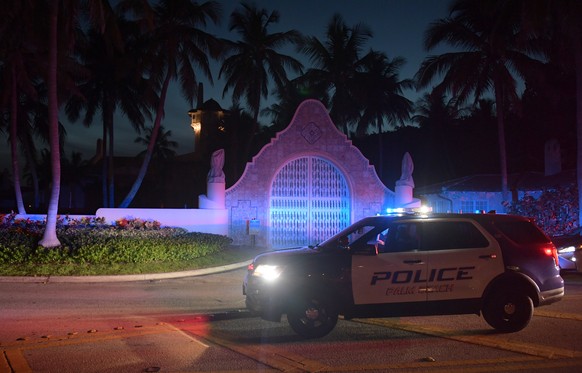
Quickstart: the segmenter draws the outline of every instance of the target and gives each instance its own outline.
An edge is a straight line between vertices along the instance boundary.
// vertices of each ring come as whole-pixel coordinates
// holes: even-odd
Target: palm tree
[[[33,5],[29,2],[21,2],[11,1],[4,8],[4,14],[0,21],[0,60],[1,58],[0,71],[3,89],[0,102],[0,106],[6,108],[9,113],[9,137],[12,166],[12,171],[17,208],[19,214],[26,214],[20,184],[21,178],[17,147],[18,143],[20,101],[24,99],[34,100],[39,99],[35,84],[39,77],[40,72],[38,68],[37,35],[34,28],[30,27],[33,22]]]
[[[436,127],[440,129],[448,125],[457,124],[458,118],[463,112],[463,109],[459,109],[458,106],[453,98],[448,100],[443,94],[437,94],[437,92],[433,92],[429,93],[425,93],[415,106],[415,114],[411,119],[422,127]]]
[[[168,88],[171,81],[178,78],[183,95],[192,103],[197,92],[197,73],[195,67],[200,68],[203,74],[212,81],[212,76],[209,64],[208,54],[218,58],[220,51],[220,44],[216,38],[202,30],[206,25],[208,21],[219,22],[220,8],[217,2],[211,1],[200,4],[194,3],[190,0],[160,0],[155,7],[155,27],[147,37],[152,38],[149,47],[149,76],[159,84],[159,97],[156,108],[156,115],[146,154],[136,180],[128,193],[120,205],[121,209],[129,206],[140,187],[148,168],[155,146],[164,111],[165,102]]]
[[[310,98],[319,99],[324,95],[309,91],[306,86],[306,82],[300,81],[302,79],[298,78],[291,81],[287,84],[285,86],[276,88],[275,93],[276,100],[274,104],[262,110],[261,114],[272,118],[272,124],[271,129],[274,133],[283,130],[291,121],[299,105],[305,100]],[[326,101],[322,103],[326,106]]]
[[[400,80],[398,74],[399,70],[406,61],[402,58],[398,57],[391,60],[382,52],[370,51],[361,61],[363,72],[357,72],[355,77],[357,84],[355,88],[356,96],[361,112],[356,132],[363,135],[372,125],[379,134],[388,130],[388,126],[397,127],[405,123],[410,117],[413,107],[413,103],[402,95],[405,89],[413,88],[414,84],[411,79]]]
[[[557,64],[565,71],[575,76],[576,104],[576,131],[577,153],[576,161],[577,177],[579,220],[578,224],[582,226],[582,25],[580,21],[582,17],[582,2],[575,0],[538,0],[529,7],[530,3],[523,7],[525,13],[524,18],[529,29],[549,41],[546,56],[551,62]]]
[[[49,140],[51,156],[51,162],[52,180],[50,196],[47,213],[47,217],[46,226],[39,244],[44,247],[54,247],[61,245],[56,233],[56,227],[59,201],[61,172],[60,165],[60,147],[58,127],[58,111],[59,105],[57,91],[58,54],[57,47],[59,9],[60,1],[56,0],[49,1],[49,24],[48,65],[46,82],[48,87],[48,108]]]
[[[172,149],[178,148],[178,142],[169,139],[172,135],[172,130],[165,131],[164,127],[160,125],[159,131],[154,149],[152,156],[152,160],[155,159],[162,161],[168,160],[176,155],[176,152]],[[143,145],[147,147],[151,140],[153,130],[152,126],[145,129],[145,136],[140,136],[135,139],[134,142]],[[139,157],[145,157],[147,153],[147,150],[145,150],[136,155]]]
[[[426,130],[429,134],[428,137],[432,140],[427,144],[428,150],[434,154],[439,154],[440,158],[444,158],[446,168],[445,170],[448,175],[440,177],[453,177],[455,174],[453,166],[453,162],[450,156],[450,149],[454,149],[450,134],[455,126],[459,124],[460,117],[465,110],[459,109],[454,99],[447,100],[444,94],[438,94],[436,91],[431,93],[425,93],[421,99],[415,104],[415,115],[411,118],[413,122],[417,123],[421,128]]]
[[[61,176],[61,163],[60,136],[58,114],[60,103],[58,94],[75,90],[74,82],[68,75],[73,66],[71,56],[75,38],[79,29],[79,14],[81,3],[77,0],[48,0],[48,11],[38,12],[38,19],[28,26],[35,27],[37,23],[43,25],[40,21],[45,19],[48,12],[48,26],[42,30],[41,36],[48,34],[48,43],[39,45],[46,45],[47,60],[45,75],[45,81],[47,85],[48,119],[52,182],[45,230],[39,244],[44,247],[55,247],[60,245],[56,232],[56,226],[59,203]],[[107,0],[83,2],[89,8],[88,13],[90,22],[104,27],[107,18],[101,17],[106,6]],[[45,2],[35,2],[35,11],[41,10],[39,6]]]
[[[435,87],[437,94],[449,92],[461,103],[472,97],[476,101],[492,90],[497,108],[497,124],[503,199],[508,200],[507,160],[505,138],[505,107],[510,103],[515,103],[519,100],[515,89],[517,84],[514,73],[522,78],[526,77],[529,67],[538,62],[523,52],[527,41],[519,31],[519,12],[513,7],[515,3],[502,0],[483,1],[475,0],[455,0],[450,7],[450,16],[433,23],[426,32],[425,47],[430,50],[442,44],[447,44],[453,47],[456,51],[434,56],[430,56],[425,59],[416,75],[420,87],[427,87],[432,80],[442,75],[442,82]]]
[[[250,140],[257,134],[259,127],[258,120],[262,98],[267,98],[269,93],[269,83],[271,78],[277,88],[288,85],[287,68],[300,74],[302,70],[302,64],[293,57],[279,53],[279,49],[289,44],[293,45],[299,42],[301,35],[295,30],[290,30],[285,32],[269,33],[269,27],[279,21],[281,15],[276,11],[269,12],[265,9],[259,9],[255,6],[247,3],[241,3],[242,9],[234,11],[230,16],[229,31],[236,31],[242,40],[235,42],[226,41],[227,52],[229,56],[225,59],[219,72],[219,78],[224,76],[226,80],[223,96],[231,89],[235,106],[243,96],[253,116],[254,124]]]
[[[48,143],[48,132],[47,113],[48,109],[45,100],[36,100],[25,96],[21,101],[17,115],[18,121],[17,136],[17,140],[21,147],[25,161],[25,170],[30,176],[30,184],[32,184],[34,192],[34,197],[33,206],[36,211],[40,207],[40,194],[38,174],[36,139],[40,139],[43,143]],[[44,85],[37,87],[40,96],[44,97]],[[67,133],[62,125],[59,129],[62,139]]]
[[[361,55],[365,42],[372,37],[372,32],[365,24],[361,23],[349,28],[340,14],[334,14],[326,29],[326,40],[322,42],[315,37],[307,37],[302,40],[300,51],[308,56],[314,67],[310,68],[302,79],[310,83],[311,89],[317,92],[323,92],[330,97],[330,116],[336,125],[347,134],[350,124],[356,123],[360,116],[360,111],[355,97],[354,88],[357,82],[355,78],[362,67]],[[322,101],[327,101],[327,97],[322,97]]]
[[[148,88],[140,70],[140,58],[136,47],[131,44],[138,36],[137,24],[128,21],[111,12],[108,31],[104,32],[96,28],[89,28],[86,40],[78,41],[78,54],[79,58],[88,71],[89,75],[79,86],[82,97],[73,98],[67,102],[66,111],[70,120],[75,121],[79,117],[81,110],[85,112],[83,123],[87,126],[92,125],[95,114],[100,111],[102,119],[103,131],[103,153],[106,157],[102,164],[102,177],[103,207],[114,207],[114,115],[118,107],[129,120],[135,130],[139,132],[143,127],[146,118],[151,118],[143,92]]]
[[[247,162],[247,158],[241,156],[245,150],[247,155],[249,150],[253,151],[257,148],[251,148],[249,144],[241,141],[245,134],[252,133],[255,123],[252,114],[244,110],[239,105],[233,105],[228,110],[228,114],[224,119],[224,123],[226,130],[225,146],[231,151],[225,152],[225,169],[226,181],[232,180],[236,181],[242,176]],[[255,142],[254,147],[263,145]]]
[[[67,205],[69,209],[77,206],[75,204],[77,197],[75,192],[85,184],[90,171],[89,166],[89,161],[82,159],[82,154],[78,152],[72,152],[70,160],[63,156],[62,163],[62,179],[63,183],[68,189],[68,201]]]
[[[576,159],[579,215],[579,225],[582,224],[582,26],[580,22],[582,18],[582,5],[579,1],[565,0],[554,2],[554,20],[558,25],[559,34],[566,43],[565,49],[571,53],[574,61],[573,68],[575,72],[576,80],[576,105],[577,155]]]
[[[413,88],[413,82],[409,79],[400,80],[398,73],[401,66],[405,63],[405,59],[397,57],[391,60],[382,52],[371,51],[361,59],[362,72],[357,72],[355,77],[356,83],[354,90],[361,115],[357,123],[356,134],[362,136],[373,126],[378,135],[378,172],[381,178],[383,174],[383,152],[382,133],[402,125],[409,119],[413,107],[412,102],[403,96],[404,89]]]

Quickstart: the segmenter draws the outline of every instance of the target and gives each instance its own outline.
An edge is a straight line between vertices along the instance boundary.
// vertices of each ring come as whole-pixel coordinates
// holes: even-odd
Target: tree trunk
[[[378,175],[383,184],[383,179],[383,153],[384,155],[383,148],[384,148],[383,144],[382,127],[382,123],[377,118],[377,123],[376,123],[378,130],[378,168],[377,166],[378,171]]]
[[[37,166],[38,166],[32,150],[34,148],[34,144],[32,144],[28,137],[25,137],[22,142],[26,159],[29,166],[33,185],[34,195],[34,199],[33,206],[34,210],[38,210],[40,203],[40,193],[38,175]]]
[[[12,69],[12,87],[10,124],[10,144],[12,161],[13,181],[14,189],[18,212],[20,214],[26,214],[22,194],[20,182],[20,171],[18,159],[17,145],[18,141],[17,128],[18,102],[17,81],[15,70],[15,66]]]
[[[108,149],[108,153],[106,158],[107,164],[107,180],[108,202],[109,207],[115,207],[114,166],[114,140],[113,117],[113,103],[107,98],[104,103],[103,113],[105,125],[108,130],[109,144]]]
[[[577,178],[579,218],[578,225],[580,225],[582,221],[582,47],[580,38],[573,37],[572,42],[573,46],[575,62],[576,86],[576,117],[577,139]]]
[[[103,122],[103,135],[101,143],[101,151],[100,149],[101,156],[102,168],[101,172],[102,180],[102,206],[106,208],[113,207],[108,205],[109,198],[107,178],[108,173],[107,152],[107,133],[108,133],[107,129],[107,125]]]
[[[164,117],[164,111],[165,101],[169,84],[171,80],[171,73],[168,71],[161,90],[156,115],[156,117],[145,156],[140,170],[132,187],[125,198],[119,206],[121,208],[127,208],[139,190],[140,187],[147,172],[149,165],[155,146],[162,118]]]
[[[504,112],[504,107],[502,85],[496,81],[495,84],[495,95],[497,110],[498,143],[499,148],[500,166],[501,182],[502,198],[503,202],[510,202],[508,186],[508,175],[507,164],[506,143],[505,135]]]
[[[57,79],[57,29],[59,0],[53,0],[50,2],[49,21],[49,49],[48,72],[47,87],[48,85],[48,106],[49,138],[51,157],[52,183],[51,192],[48,208],[46,225],[43,236],[38,244],[44,247],[53,247],[60,246],[60,242],[57,237],[56,232],[56,228],[60,189],[60,180],[61,176],[60,161],[59,133],[58,112]]]
[[[256,103],[256,109],[253,113],[253,121],[252,128],[244,147],[245,156],[244,163],[251,159],[252,146],[255,139],[258,134],[260,126],[258,120],[260,108],[260,96]],[[260,85],[256,88],[260,90]]]

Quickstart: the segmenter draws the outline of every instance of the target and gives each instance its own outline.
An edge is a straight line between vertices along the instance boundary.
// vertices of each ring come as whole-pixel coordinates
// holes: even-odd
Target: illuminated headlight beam
[[[282,266],[259,264],[253,273],[253,276],[259,277],[264,279],[267,281],[274,281],[279,278],[283,270]]]

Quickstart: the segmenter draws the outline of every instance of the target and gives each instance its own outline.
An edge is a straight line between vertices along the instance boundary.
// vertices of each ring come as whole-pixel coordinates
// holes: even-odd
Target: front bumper
[[[262,279],[247,275],[243,283],[243,293],[246,297],[245,302],[248,310],[266,320],[273,321],[280,321],[281,317],[285,310],[285,304],[284,299],[286,299],[283,289],[277,284],[271,283],[267,283]]]

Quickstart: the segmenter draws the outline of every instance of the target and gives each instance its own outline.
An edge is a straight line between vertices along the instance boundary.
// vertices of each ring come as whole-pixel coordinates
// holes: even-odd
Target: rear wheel
[[[295,332],[299,335],[306,338],[320,338],[332,331],[336,324],[338,319],[338,314],[330,301],[322,297],[315,296],[309,297],[301,297],[296,299],[291,306],[287,314],[288,323]]]
[[[482,311],[483,316],[487,323],[494,328],[502,332],[516,332],[526,327],[529,323],[533,315],[533,301],[529,296],[515,292],[506,292],[502,291],[490,294],[485,301]]]

